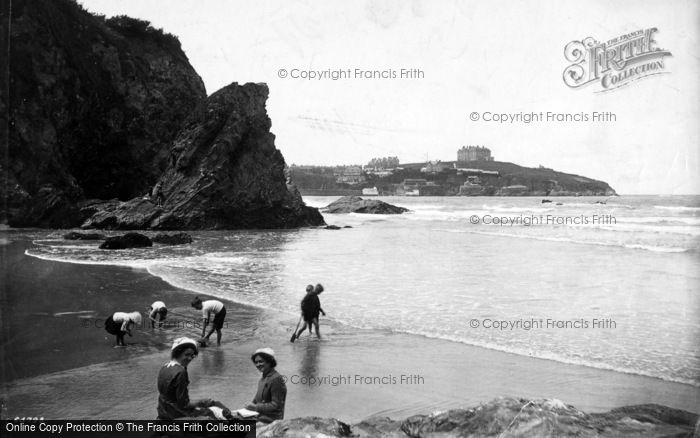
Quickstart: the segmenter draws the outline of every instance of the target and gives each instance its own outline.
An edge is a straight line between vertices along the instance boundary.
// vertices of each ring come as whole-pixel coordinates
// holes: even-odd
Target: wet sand
[[[288,341],[298,317],[226,302],[227,316],[223,345],[204,348],[189,368],[191,398],[207,397],[217,399],[234,409],[252,400],[260,376],[250,361],[250,353],[262,346],[272,347],[278,355],[278,371],[288,378],[286,418],[305,416],[336,417],[351,423],[376,414],[397,418],[456,407],[470,407],[503,395],[530,398],[555,398],[592,413],[626,405],[655,403],[699,413],[700,388],[663,380],[514,355],[447,341],[381,331],[361,330],[322,320],[323,341],[305,336],[293,344]],[[0,247],[3,265],[6,269],[0,306],[2,313],[1,365],[2,387],[2,418],[36,416],[48,418],[135,419],[154,419],[157,397],[156,376],[161,365],[169,359],[169,343],[177,336],[196,335],[200,315],[188,305],[194,294],[170,285],[144,271],[115,267],[48,262],[23,255],[29,241],[14,241]],[[114,311],[144,310],[155,299],[163,299],[171,311],[169,328],[152,330],[149,324],[137,330],[128,348],[113,348],[114,338],[101,328],[102,321]],[[332,298],[327,296],[323,308],[332,313]]]

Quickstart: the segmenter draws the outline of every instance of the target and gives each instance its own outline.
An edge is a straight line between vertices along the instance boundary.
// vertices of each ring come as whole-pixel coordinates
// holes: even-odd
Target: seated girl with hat
[[[196,341],[187,337],[181,337],[174,340],[171,350],[171,360],[162,366],[158,375],[157,385],[159,393],[157,411],[159,420],[171,420],[183,418],[212,417],[211,413],[207,408],[214,406],[222,408],[225,416],[230,416],[230,412],[222,403],[209,399],[201,399],[194,402],[190,400],[188,391],[189,379],[187,368],[189,364],[198,354],[198,346]]]
[[[250,357],[257,369],[263,374],[258,384],[258,390],[251,404],[246,405],[246,409],[254,411],[260,414],[257,418],[258,422],[269,423],[279,419],[283,419],[287,391],[284,379],[275,369],[277,365],[274,351],[270,348],[260,348]]]

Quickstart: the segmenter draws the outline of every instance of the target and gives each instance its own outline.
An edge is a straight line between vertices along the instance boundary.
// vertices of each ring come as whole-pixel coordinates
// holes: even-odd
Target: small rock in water
[[[408,209],[396,206],[377,200],[366,200],[357,196],[345,196],[332,203],[325,207],[325,211],[328,213],[353,213],[376,214],[400,214],[409,211]]]
[[[122,249],[144,247],[151,247],[152,243],[151,239],[144,235],[137,233],[128,233],[122,236],[116,236],[107,238],[105,242],[98,248],[103,249]]]

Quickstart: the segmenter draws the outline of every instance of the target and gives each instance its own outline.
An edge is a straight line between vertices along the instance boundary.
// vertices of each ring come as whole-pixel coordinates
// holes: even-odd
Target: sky
[[[277,144],[288,164],[365,164],[374,157],[397,156],[402,163],[436,160],[454,161],[461,146],[480,145],[490,148],[495,159],[532,167],[542,166],[606,181],[620,194],[700,194],[699,85],[700,2],[688,0],[545,1],[311,0],[230,1],[226,0],[80,0],[89,11],[110,16],[123,14],[151,21],[152,25],[178,36],[182,47],[210,94],[231,83],[266,82],[271,90],[267,106]],[[615,48],[614,39],[630,41],[645,30],[653,28],[651,46],[669,55],[637,59],[637,64],[623,64],[611,54],[622,70],[608,72],[622,75],[628,67],[642,66],[653,74],[618,81],[625,86],[604,88],[600,80],[573,89],[564,82],[564,70],[575,62],[564,55],[567,44],[589,38]],[[525,123],[526,115],[534,114],[542,119]]]

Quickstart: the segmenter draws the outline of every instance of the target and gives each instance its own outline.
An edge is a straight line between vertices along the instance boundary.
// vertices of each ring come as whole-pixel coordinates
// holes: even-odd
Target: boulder
[[[101,249],[122,249],[146,247],[152,247],[152,240],[143,234],[135,233],[128,233],[124,235],[111,237],[107,238],[99,247]]]
[[[341,228],[341,227],[334,225],[327,225],[325,228],[325,229],[330,230],[340,230]]]
[[[89,233],[71,232],[64,235],[63,238],[67,240],[104,240],[106,239],[105,235],[97,233]]]
[[[285,161],[274,145],[274,136],[270,131],[271,122],[266,112],[265,105],[269,91],[265,84],[240,84],[234,83],[214,93],[193,111],[174,141],[170,150],[167,168],[158,182],[163,199],[162,206],[158,206],[148,199],[138,198],[122,203],[115,208],[106,208],[98,211],[83,224],[83,228],[178,230],[209,229],[249,229],[292,228],[326,224],[318,210],[305,205],[299,193],[293,185],[288,185],[284,172]]]
[[[379,200],[366,200],[357,196],[345,196],[330,204],[324,208],[324,211],[328,213],[355,213],[378,214],[400,214],[409,211],[408,209],[392,205]]]
[[[193,242],[192,238],[189,234],[185,233],[179,233],[170,235],[162,233],[158,233],[155,237],[152,238],[152,242],[167,245],[173,245],[188,244]]]

